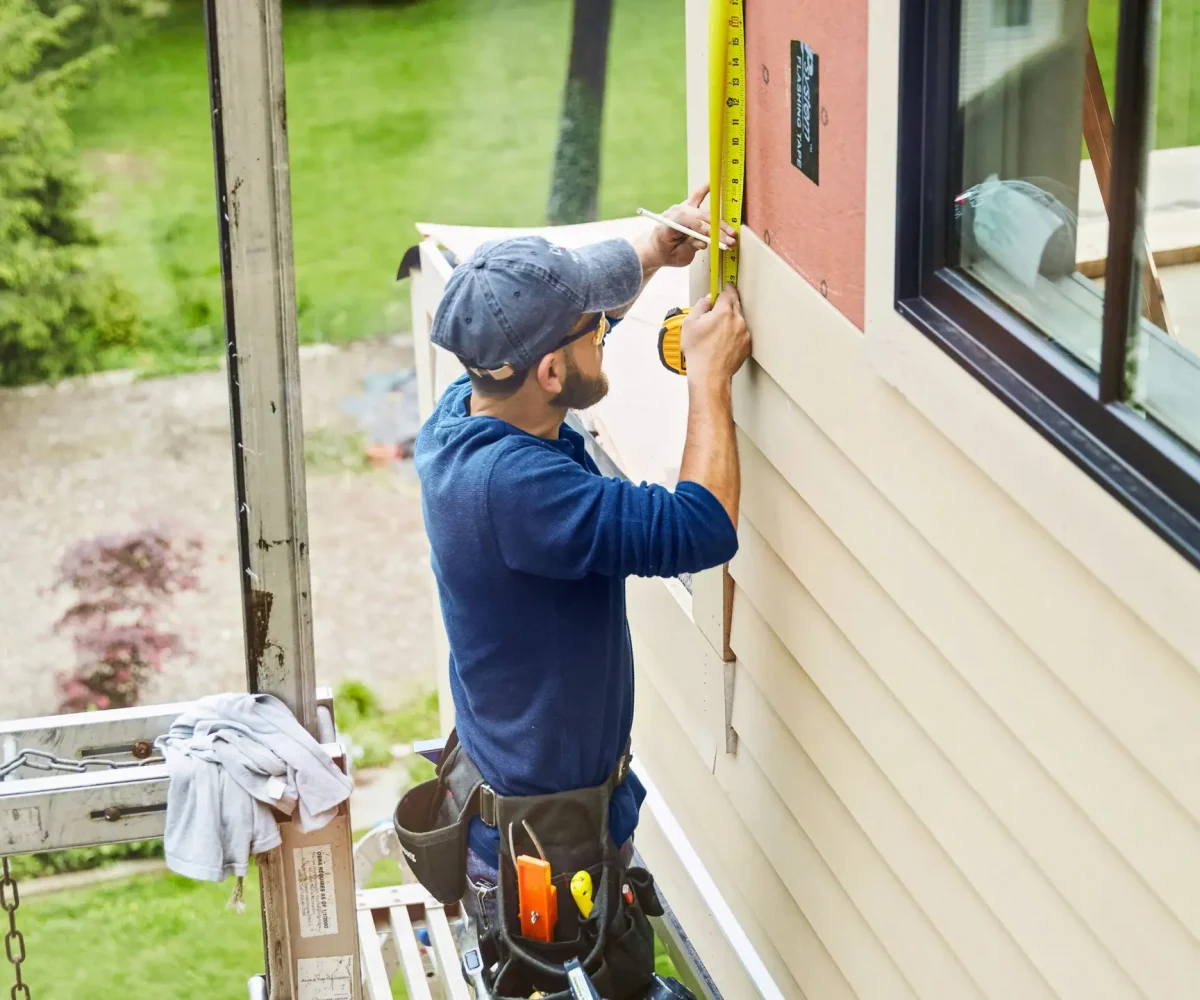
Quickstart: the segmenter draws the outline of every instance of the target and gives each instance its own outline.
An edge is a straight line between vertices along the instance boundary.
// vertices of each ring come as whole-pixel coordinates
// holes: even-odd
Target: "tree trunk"
[[[597,201],[600,173],[601,136],[609,38],[614,0],[574,0],[572,46],[562,109],[547,216],[551,225],[578,223],[593,220],[597,217]]]

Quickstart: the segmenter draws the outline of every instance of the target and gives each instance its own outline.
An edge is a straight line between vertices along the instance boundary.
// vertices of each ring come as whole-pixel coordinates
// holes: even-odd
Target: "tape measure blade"
[[[727,0],[727,11],[725,82],[724,120],[721,146],[723,191],[722,196],[722,218],[740,232],[742,221],[746,127],[745,120],[746,100],[744,23],[741,0]],[[722,254],[721,284],[737,284],[739,254],[736,247]]]
[[[742,222],[745,150],[745,80],[744,27],[742,0],[713,0],[710,28],[710,213],[720,221],[728,222],[739,233]],[[710,249],[710,275],[712,296],[717,297],[726,284],[737,284],[739,253],[736,246],[728,250]]]
[[[709,101],[710,217],[722,216],[724,212],[722,190],[724,108],[726,77],[725,68],[728,44],[728,18],[726,10],[727,0],[712,0],[709,37]],[[710,242],[710,280],[713,299],[719,294],[723,270],[722,253],[716,243]]]

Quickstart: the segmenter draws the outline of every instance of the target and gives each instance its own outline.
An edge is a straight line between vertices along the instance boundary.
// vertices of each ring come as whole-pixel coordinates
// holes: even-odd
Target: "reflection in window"
[[[1031,30],[1018,35],[997,34],[981,16],[972,16],[970,0],[963,8],[959,97],[964,120],[962,180],[955,213],[959,221],[960,263],[969,273],[1091,369],[1098,370],[1102,289],[1075,271],[1080,204],[1081,144],[1087,32],[1087,0],[1034,0],[993,3],[992,24],[1007,24],[1022,14]]]
[[[1108,0],[962,0],[960,48],[961,171],[954,208],[958,263],[968,274],[1036,328],[1074,363],[1093,373],[1099,372],[1109,214],[1107,164],[1112,157],[1111,110],[1115,86],[1117,2]],[[1164,0],[1158,50],[1156,147],[1149,156],[1145,227],[1146,250],[1156,261],[1141,283],[1142,319],[1129,338],[1128,395],[1133,407],[1200,449],[1200,323],[1200,254],[1187,255],[1200,241],[1200,96],[1191,67],[1200,29],[1192,0]]]
[[[992,23],[995,28],[1008,28],[1029,27],[1032,23],[1032,0],[992,0]]]

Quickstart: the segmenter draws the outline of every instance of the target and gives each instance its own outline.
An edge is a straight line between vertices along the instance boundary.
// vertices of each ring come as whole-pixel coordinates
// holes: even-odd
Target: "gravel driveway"
[[[56,707],[54,675],[73,664],[71,643],[51,633],[70,594],[46,592],[65,548],[79,540],[166,518],[201,536],[205,544],[201,591],[181,595],[170,615],[194,655],[169,663],[142,700],[151,703],[244,688],[244,664],[225,374],[221,372],[145,381],[121,373],[33,389],[0,391],[0,720],[52,713]],[[411,348],[384,341],[306,350],[301,354],[305,431],[335,456],[313,463],[308,472],[309,521],[318,680],[330,685],[349,675],[365,680],[390,707],[434,683],[429,628],[432,606],[417,483],[409,462],[398,470],[346,471],[337,460],[339,446],[348,467],[358,458],[347,442],[357,427],[341,403],[363,392],[363,375],[392,373],[412,366]]]

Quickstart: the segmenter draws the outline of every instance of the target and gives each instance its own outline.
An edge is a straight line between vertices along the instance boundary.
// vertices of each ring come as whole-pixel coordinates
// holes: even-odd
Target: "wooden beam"
[[[1106,212],[1109,208],[1112,161],[1113,121],[1090,32],[1085,71],[1085,92],[1083,126],[1084,137]]]
[[[1153,251],[1152,258],[1157,269],[1163,269],[1200,263],[1200,244]],[[1106,277],[1107,258],[1097,258],[1078,262],[1075,269],[1088,278],[1095,279]]]
[[[1096,56],[1094,45],[1090,33],[1085,70],[1085,93],[1083,123],[1084,137],[1106,212],[1111,216],[1111,184],[1113,141],[1113,118]],[[1143,314],[1171,336],[1176,336],[1168,313],[1158,273],[1155,255],[1145,243],[1142,282]]]

